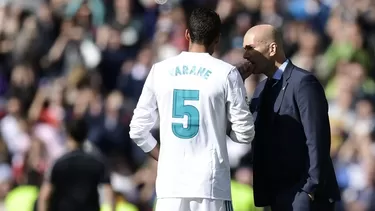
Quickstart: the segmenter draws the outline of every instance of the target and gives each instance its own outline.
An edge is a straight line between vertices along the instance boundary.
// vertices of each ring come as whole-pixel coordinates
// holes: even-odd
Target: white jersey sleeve
[[[140,97],[134,112],[130,125],[130,137],[145,153],[149,152],[157,146],[157,142],[150,132],[156,123],[158,119],[158,110],[156,97],[154,91],[154,66],[153,66],[147,78],[145,83]]]
[[[227,117],[231,125],[230,138],[234,141],[239,143],[250,144],[253,139],[255,134],[255,130],[254,125],[252,114],[250,113],[248,105],[246,99],[246,92],[243,81],[237,69],[233,68],[229,73],[227,77],[226,86],[226,97]]]

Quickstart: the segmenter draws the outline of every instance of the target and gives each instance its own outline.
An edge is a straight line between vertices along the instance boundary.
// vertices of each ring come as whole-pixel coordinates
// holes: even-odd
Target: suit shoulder
[[[316,76],[313,73],[301,68],[294,66],[293,75],[294,81],[298,83],[299,84],[303,82],[318,82],[320,83]]]
[[[312,89],[319,92],[319,93],[323,95],[320,96],[325,96],[325,93],[323,85],[320,82],[316,76],[312,73],[301,68],[295,67],[295,68],[292,74],[292,83],[297,93],[302,92],[300,91],[305,92],[307,87],[310,87],[310,91]]]
[[[313,73],[311,73],[311,72],[296,66],[294,66],[293,70],[293,74],[294,78],[296,76],[302,78],[308,76],[308,77],[312,75],[313,77]]]

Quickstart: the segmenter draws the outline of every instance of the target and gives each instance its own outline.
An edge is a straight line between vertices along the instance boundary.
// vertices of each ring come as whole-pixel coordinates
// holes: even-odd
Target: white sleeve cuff
[[[254,133],[253,132],[246,134],[244,133],[240,134],[242,133],[237,133],[232,130],[229,137],[235,142],[245,144],[250,144],[254,137]]]
[[[149,138],[144,139],[140,139],[136,140],[135,138],[134,142],[146,153],[148,153],[149,152],[155,148],[157,144],[157,141],[152,135],[151,133],[148,137]]]

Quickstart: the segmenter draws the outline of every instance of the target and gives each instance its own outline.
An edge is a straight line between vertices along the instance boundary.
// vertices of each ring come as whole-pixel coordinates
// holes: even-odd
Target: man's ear
[[[185,31],[185,39],[190,42],[190,34],[187,28]]]
[[[278,48],[277,44],[273,42],[273,43],[270,44],[269,49],[269,55],[272,57],[276,55],[277,49]]]

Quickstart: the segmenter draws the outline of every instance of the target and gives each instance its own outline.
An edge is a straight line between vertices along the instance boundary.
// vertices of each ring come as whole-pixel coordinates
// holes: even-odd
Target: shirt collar
[[[273,76],[273,80],[274,79],[280,80],[285,69],[289,62],[289,60],[286,60],[277,70],[274,74]]]

